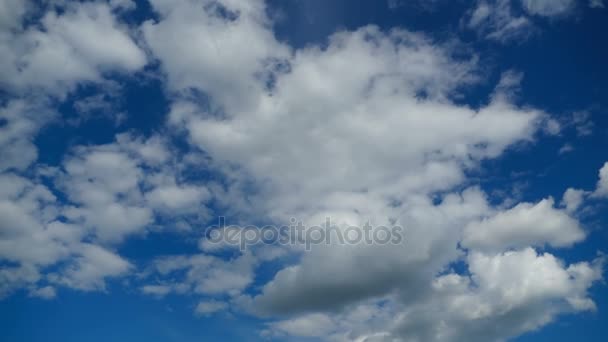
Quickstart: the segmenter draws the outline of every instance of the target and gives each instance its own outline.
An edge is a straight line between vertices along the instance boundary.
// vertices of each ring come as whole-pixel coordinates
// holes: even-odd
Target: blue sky
[[[608,4],[601,0],[398,0],[380,1],[170,0],[50,1],[0,0],[0,141],[0,332],[3,341],[463,341],[605,341],[608,291],[604,283],[608,216],[608,44]],[[384,227],[402,226],[404,239],[396,244],[335,242],[304,248],[312,236],[286,244],[273,239],[241,249],[227,242],[214,243],[210,232],[221,216],[229,226],[219,233],[241,232],[248,226],[286,226],[295,220],[313,228],[330,218],[339,232],[371,222],[373,233]]]

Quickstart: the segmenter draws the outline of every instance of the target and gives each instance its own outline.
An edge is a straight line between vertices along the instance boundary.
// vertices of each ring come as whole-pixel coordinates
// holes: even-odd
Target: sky
[[[366,342],[605,341],[608,337],[608,290],[605,281],[608,228],[608,2],[600,0],[265,0],[0,0],[0,225],[0,340],[10,342],[59,341],[353,341]],[[374,240],[318,242],[311,232],[330,220],[333,233],[361,232],[368,226]],[[297,222],[307,228],[304,237],[249,240],[245,232],[261,235],[265,227],[292,227]],[[394,239],[384,244],[377,237],[382,231]]]

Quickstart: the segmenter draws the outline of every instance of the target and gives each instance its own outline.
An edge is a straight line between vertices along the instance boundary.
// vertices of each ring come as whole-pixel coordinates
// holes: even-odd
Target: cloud
[[[25,287],[31,283],[37,282],[41,277],[36,267],[30,264],[26,264],[21,266],[9,267],[4,267],[0,269],[0,299],[3,298],[17,290]]]
[[[471,254],[469,258],[469,265],[474,278],[481,288],[490,291],[506,304],[507,309],[521,305],[527,305],[545,297],[562,298],[576,310],[586,310],[594,308],[593,303],[585,298],[585,290],[591,282],[600,279],[601,269],[600,264],[593,266],[586,263],[573,264],[566,268],[551,254],[546,253],[539,255],[531,247],[520,251],[510,252],[493,256],[489,256],[478,253]]]
[[[77,255],[65,268],[60,274],[52,273],[48,275],[50,282],[85,291],[102,290],[106,290],[105,279],[109,277],[115,277],[124,275],[133,267],[130,263],[111,251],[95,245],[84,243],[79,245]]]
[[[61,178],[61,183],[74,206],[64,208],[64,215],[72,221],[90,228],[101,241],[119,241],[129,234],[137,232],[152,221],[152,212],[141,203],[141,191],[139,185],[143,176],[142,171],[135,162],[126,154],[115,150],[113,145],[92,148],[83,148],[76,152],[76,156],[67,160],[64,167],[66,172]]]
[[[556,18],[566,16],[571,13],[575,6],[575,0],[478,0],[473,8],[469,10],[462,20],[462,26],[477,32],[479,36],[492,40],[505,43],[528,38],[537,31],[533,17]]]
[[[169,88],[173,91],[182,91],[194,88],[201,90],[225,106],[243,106],[255,100],[255,94],[265,87],[253,76],[264,77],[263,68],[273,68],[280,59],[289,55],[289,49],[275,40],[271,28],[271,24],[265,16],[265,4],[260,1],[239,2],[231,1],[203,1],[199,2],[187,0],[174,1],[154,0],[152,4],[161,17],[158,22],[148,21],[141,27],[147,43],[167,74]]]
[[[575,150],[575,148],[570,144],[566,143],[560,148],[558,152],[560,155],[564,154],[569,153]]]
[[[575,212],[585,202],[585,198],[588,194],[588,192],[578,189],[568,188],[565,192],[563,196],[562,203],[566,207],[566,211],[569,213]]]
[[[11,169],[14,170],[23,170],[30,166],[38,157],[38,152],[33,140],[35,135],[41,127],[54,118],[55,114],[45,105],[44,100],[38,99],[27,99],[18,100],[14,99],[6,102],[0,109],[0,148],[3,152],[0,161],[0,172]]]
[[[533,142],[551,121],[543,111],[514,104],[522,74],[507,72],[482,107],[474,109],[453,100],[478,81],[476,55],[460,56],[453,45],[442,45],[420,34],[397,29],[384,32],[373,26],[333,34],[325,45],[293,49],[276,40],[259,1],[237,6],[232,2],[194,4],[189,1],[174,2],[173,8],[163,1],[154,2],[160,20],[143,25],[144,36],[167,76],[167,87],[175,96],[169,116],[169,129],[187,134],[190,143],[210,156],[210,165],[224,176],[224,183],[207,186],[219,203],[241,218],[283,223],[295,216],[309,224],[322,223],[327,216],[340,227],[364,223],[370,217],[378,224],[398,223],[406,228],[404,243],[393,246],[321,246],[304,255],[297,246],[287,251],[296,261],[285,265],[259,291],[249,291],[257,264],[244,255],[225,261],[205,254],[157,260],[155,272],[175,280],[203,296],[230,295],[232,304],[254,315],[276,318],[265,333],[271,336],[304,335],[330,340],[386,340],[397,339],[453,341],[475,336],[479,341],[505,339],[549,323],[557,313],[590,309],[593,305],[585,292],[601,275],[598,267],[585,263],[565,266],[551,254],[538,254],[531,246],[568,246],[585,238],[578,222],[548,199],[507,209],[493,206],[481,189],[467,186],[467,172],[476,169],[483,160],[500,157],[510,147]],[[498,1],[496,11],[477,13],[474,25],[486,37],[502,40],[529,34],[530,22],[524,14],[516,15],[508,1]],[[492,265],[508,273],[518,263],[530,264],[503,283]],[[448,265],[463,259],[472,275],[451,273]],[[444,328],[431,314],[453,304],[454,309],[445,312],[444,322],[451,322]],[[346,314],[364,306],[376,315],[353,317]],[[524,286],[531,277],[539,281],[536,286]],[[554,125],[548,133],[557,134],[560,125]],[[188,37],[183,40],[169,40],[170,36]],[[516,289],[522,289],[511,299],[508,294]],[[458,248],[461,241],[469,250]]]
[[[201,208],[197,205],[210,197],[209,193],[205,188],[199,187],[182,187],[174,185],[168,185],[164,186],[158,187],[146,194],[147,199],[150,203],[152,207],[157,208],[175,213],[185,211],[196,212]]]
[[[321,314],[310,314],[289,320],[282,321],[272,324],[271,326],[273,330],[279,331],[292,336],[315,337],[320,337],[329,336],[335,328],[335,323],[327,315]]]
[[[227,261],[211,255],[200,254],[189,256],[185,255],[169,256],[157,258],[154,262],[153,267],[149,272],[152,274],[158,274],[162,277],[166,278],[170,275],[175,279],[179,279],[176,284],[162,284],[160,285],[170,287],[172,291],[194,293],[209,295],[229,294],[234,296],[240,294],[253,280],[253,269],[256,265],[256,260],[249,255],[244,255]]]
[[[130,235],[142,233],[159,218],[168,217],[173,221],[192,215],[205,218],[205,204],[210,198],[210,193],[204,186],[177,180],[184,163],[178,157],[172,158],[165,140],[156,135],[146,139],[125,134],[116,136],[116,142],[104,145],[75,148],[72,156],[64,160],[63,171],[56,179],[58,184],[68,197],[71,203],[63,208],[63,214],[72,222],[82,225],[93,232],[100,242],[118,243]]]
[[[7,61],[0,69],[1,83],[13,91],[20,92],[41,88],[48,93],[64,97],[66,92],[72,88],[75,82],[88,81],[101,81],[103,72],[116,71],[133,72],[146,65],[146,56],[133,40],[126,29],[118,23],[107,4],[90,2],[84,3],[68,4],[59,11],[48,11],[40,20],[41,27],[33,26],[0,33],[0,51]],[[16,4],[6,4],[12,11]],[[14,20],[18,22],[23,20],[17,16]],[[14,22],[11,26],[16,27]]]
[[[460,165],[498,155],[513,141],[532,139],[535,124],[545,114],[534,110],[519,110],[499,95],[487,106],[477,111],[451,104],[446,98],[460,86],[470,84],[472,66],[469,61],[451,61],[447,51],[433,47],[423,37],[406,32],[395,31],[386,36],[372,26],[350,33],[344,32],[333,37],[326,51],[312,48],[298,52],[291,63],[291,71],[277,78],[275,91],[270,94],[260,93],[259,107],[250,107],[246,112],[230,112],[230,118],[218,119],[202,111],[193,113],[183,111],[187,106],[176,103],[171,114],[174,123],[184,119],[193,142],[219,160],[240,164],[253,177],[271,182],[275,195],[255,202],[267,206],[271,215],[309,215],[294,208],[316,210],[340,202],[366,200],[372,198],[363,194],[368,188],[380,197],[401,197],[398,192],[442,190],[457,184],[463,175]],[[377,205],[360,204],[362,212],[373,210]],[[342,64],[343,59],[351,61],[350,67]],[[302,196],[292,197],[294,191]],[[369,146],[370,139],[377,143]],[[363,175],[357,170],[367,170]],[[421,93],[427,98],[419,99]],[[333,203],[317,202],[327,200]]]
[[[4,30],[17,28],[21,25],[21,21],[31,5],[29,1],[25,0],[5,0],[0,3],[0,29]]]
[[[64,245],[80,237],[79,232],[59,222],[53,221],[58,210],[55,196],[45,187],[34,183],[22,177],[8,173],[0,174],[0,185],[4,185],[0,191],[0,212],[2,213],[0,223],[0,255],[2,259],[21,264],[26,269],[40,265],[50,265],[63,258],[69,254],[69,249]]]
[[[0,200],[0,211],[4,212],[0,221],[0,260],[16,265],[3,270],[1,296],[7,295],[20,288],[28,287],[32,296],[51,298],[54,294],[54,288],[44,284],[48,281],[44,269],[63,261],[73,263],[73,267],[54,277],[64,285],[83,289],[102,288],[105,274],[112,276],[116,274],[113,269],[104,269],[105,263],[117,261],[110,258],[102,258],[90,264],[95,253],[81,244],[88,232],[80,226],[67,222],[60,214],[65,208],[56,195],[39,177],[44,177],[42,168],[34,164],[39,155],[33,140],[40,129],[59,116],[51,107],[54,100],[49,95],[62,97],[80,81],[103,81],[102,73],[118,70],[132,72],[144,66],[146,57],[114,17],[106,5],[97,3],[73,4],[58,10],[50,10],[42,15],[37,25],[25,25],[25,21],[35,8],[29,1],[4,1],[2,13],[8,16],[1,19],[0,50],[6,61],[0,69],[3,89],[10,95],[18,95],[2,103],[0,111],[0,147],[2,154],[0,165],[0,181],[3,185]],[[100,272],[97,276],[86,269],[95,266]],[[21,174],[26,172],[31,179],[24,178]],[[54,176],[55,170],[46,175]],[[40,172],[41,176],[31,176]]]
[[[599,179],[597,184],[596,189],[593,195],[597,197],[608,197],[608,162],[606,162],[599,171]]]
[[[151,295],[159,297],[163,297],[171,292],[171,288],[170,286],[162,285],[146,285],[141,287],[141,292],[148,295]]]
[[[577,135],[582,137],[583,136],[590,136],[593,132],[594,124],[590,117],[589,112],[585,111],[579,111],[573,113],[572,120],[571,124],[575,127]]]
[[[225,310],[228,306],[226,303],[217,301],[202,301],[197,304],[197,305],[195,310],[196,314],[206,316],[210,315],[217,312]]]
[[[471,275],[467,276],[450,273],[439,276],[433,280],[428,294],[404,305],[390,296],[365,303],[358,304],[338,313],[319,313],[305,314],[271,324],[264,334],[270,336],[308,336],[330,341],[391,341],[395,339],[433,341],[459,341],[465,339],[473,341],[503,340],[537,328],[552,321],[558,312],[572,312],[593,310],[594,306],[587,296],[586,289],[600,278],[602,264],[600,259],[593,264],[582,263],[565,266],[551,254],[538,254],[532,248],[496,254],[471,253],[466,259]]]
[[[590,0],[589,2],[589,6],[592,8],[605,8],[605,4],[604,4],[603,0]]]
[[[54,287],[50,286],[45,286],[40,288],[34,289],[30,291],[30,296],[45,299],[52,299],[56,297],[56,291]]]
[[[556,247],[562,247],[569,246],[584,239],[585,234],[577,221],[561,210],[554,208],[554,201],[551,197],[535,204],[527,203],[519,203],[514,207],[478,222],[471,222],[464,231],[463,246],[479,250],[495,250],[500,251],[512,248],[522,248],[528,246],[535,246],[542,247],[546,244]],[[571,208],[574,203],[570,202]]]
[[[536,15],[545,16],[552,16],[561,15],[566,13],[573,8],[575,4],[575,0],[522,0],[523,7],[528,13]]]
[[[463,104],[462,98],[481,81],[478,57],[456,42],[444,43],[405,29],[382,30],[374,25],[333,33],[325,43],[296,49],[277,39],[263,1],[151,1],[157,16],[137,28],[124,25],[116,13],[134,8],[129,1],[93,2],[51,6],[38,25],[21,25],[28,9],[10,1],[10,13],[19,19],[1,21],[10,30],[0,33],[0,49],[10,62],[0,68],[3,86],[20,99],[3,102],[0,146],[8,155],[0,164],[0,259],[9,265],[0,269],[0,296],[25,288],[33,296],[52,297],[60,286],[86,291],[107,291],[109,282],[135,273],[135,265],[118,253],[118,246],[130,236],[181,231],[198,240],[202,252],[157,257],[136,276],[141,293],[158,297],[179,293],[197,298],[196,314],[207,315],[231,309],[263,318],[267,335],[280,338],[307,337],[335,341],[417,341],[503,340],[549,324],[558,314],[593,310],[595,306],[587,291],[602,278],[602,260],[567,264],[551,253],[540,253],[534,248],[567,247],[585,238],[585,232],[573,214],[585,204],[585,193],[571,188],[563,195],[563,208],[556,207],[552,198],[501,206],[469,177],[487,161],[534,143],[545,134],[558,134],[562,127],[542,110],[518,103],[518,87],[525,74],[509,69],[489,93],[475,95],[488,100],[476,108]],[[171,104],[166,126],[146,137],[123,133],[103,145],[74,146],[56,167],[36,166],[37,152],[32,140],[45,121],[31,113],[85,83],[107,84],[104,76],[115,72],[130,75],[141,70],[149,59],[158,63]],[[304,254],[300,245],[286,248],[263,246],[242,253],[211,248],[192,227],[208,221],[211,205],[243,222],[287,223],[292,216],[312,226],[330,217],[338,229],[371,221],[376,225],[401,225],[406,238],[397,245],[324,245]],[[463,24],[486,38],[502,41],[529,36],[532,25],[529,15],[552,16],[566,12],[559,3],[522,3],[526,12],[519,11],[508,1],[478,2]],[[601,169],[595,196],[608,195],[608,165]],[[84,111],[105,106],[102,98],[92,98],[74,105]],[[261,264],[272,260],[279,269],[269,277],[258,277]],[[202,180],[190,175],[202,170],[213,175]],[[459,263],[463,271],[452,270]]]
[[[524,15],[516,14],[512,6],[512,0],[504,0],[486,1],[482,0],[477,2],[476,6],[463,18],[465,27],[476,31],[479,35],[488,39],[506,43],[518,39],[526,38],[534,32],[534,27],[532,21]]]
[[[5,296],[20,288],[29,287],[32,296],[38,295],[37,289],[45,289],[47,282],[86,291],[105,290],[105,279],[123,276],[134,270],[131,264],[113,251],[111,246],[136,233],[144,233],[158,218],[171,227],[176,222],[189,222],[194,208],[198,208],[196,221],[204,209],[203,203],[209,199],[208,191],[203,187],[176,180],[181,161],[169,166],[170,155],[164,141],[158,137],[142,138],[124,134],[117,136],[115,143],[100,146],[76,147],[59,168],[46,168],[31,166],[34,177],[26,178],[16,172],[30,166],[31,159],[16,159],[29,163],[0,173],[0,259],[15,265],[3,270],[3,284],[0,295]],[[30,121],[31,105],[21,101],[8,103],[4,113],[9,121],[3,128],[8,132],[16,131],[15,138],[29,141],[36,131],[35,120]],[[17,144],[4,143],[8,153],[23,153]],[[38,294],[48,297],[50,289]],[[50,274],[47,268],[52,266],[55,270]],[[149,177],[144,178],[144,167]]]

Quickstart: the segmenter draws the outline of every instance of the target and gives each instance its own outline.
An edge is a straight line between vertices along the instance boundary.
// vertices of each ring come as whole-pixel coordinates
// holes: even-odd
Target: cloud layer
[[[478,55],[456,41],[437,41],[423,34],[400,28],[383,30],[374,25],[336,32],[326,42],[297,49],[277,39],[264,1],[234,1],[152,0],[153,17],[128,26],[120,14],[136,7],[131,1],[48,3],[41,14],[31,2],[1,2],[8,14],[0,19],[0,52],[9,61],[0,68],[0,80],[10,100],[2,102],[0,133],[0,262],[0,297],[25,288],[33,297],[54,298],[59,287],[85,291],[107,291],[107,280],[130,276],[142,294],[161,298],[170,294],[196,295],[195,313],[204,317],[230,310],[264,319],[262,335],[274,338],[307,337],[331,341],[501,341],[544,326],[561,314],[596,310],[588,291],[602,277],[603,259],[566,263],[553,254],[584,240],[588,232],[576,214],[590,202],[608,197],[608,163],[601,168],[596,190],[568,189],[560,203],[548,196],[529,203],[510,199],[500,203],[470,177],[487,162],[560,132],[560,127],[548,112],[515,101],[522,74],[508,69],[475,108],[461,100],[483,80]],[[109,143],[72,146],[57,165],[39,164],[35,137],[46,124],[62,118],[53,104],[65,100],[84,84],[107,88],[113,76],[130,77],[151,73],[160,78],[170,103],[166,120],[154,133],[121,132]],[[398,245],[322,245],[306,253],[300,245],[285,247],[262,245],[245,252],[211,249],[197,227],[210,223],[214,213],[228,216],[241,223],[289,224],[291,217],[313,226],[331,217],[338,230],[370,221],[377,225],[401,225],[406,238]],[[462,20],[464,27],[504,43],[532,27],[532,17],[565,16],[574,6],[572,1],[521,1],[519,13],[508,0],[480,1]],[[172,234],[199,241],[199,252],[158,256],[140,266],[120,255],[123,242],[149,234]],[[259,280],[259,268],[270,261],[277,267],[268,280]],[[25,24],[38,13],[38,25]]]

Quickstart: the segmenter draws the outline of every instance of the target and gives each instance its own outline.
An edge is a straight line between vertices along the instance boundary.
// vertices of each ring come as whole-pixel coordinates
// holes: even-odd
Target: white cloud
[[[58,186],[67,194],[72,204],[63,208],[63,214],[72,222],[82,225],[93,233],[101,242],[120,243],[126,236],[146,232],[155,221],[155,217],[169,217],[173,222],[190,215],[205,219],[205,204],[210,198],[210,194],[206,186],[180,181],[180,173],[184,167],[178,153],[174,154],[168,149],[166,141],[157,135],[146,139],[125,134],[116,136],[116,142],[111,144],[75,148],[72,156],[64,161],[63,171],[57,179]]]
[[[50,265],[67,256],[70,252],[67,246],[71,241],[79,239],[80,232],[63,226],[54,220],[58,210],[55,196],[45,187],[34,183],[17,175],[4,173],[0,175],[0,183],[1,187],[0,194],[0,232],[0,258],[24,265],[35,267],[35,265]]]
[[[15,291],[40,280],[41,276],[36,267],[30,264],[24,264],[24,265],[13,267],[6,267],[0,268],[0,299],[1,299]]]
[[[420,293],[410,302],[404,304],[391,295],[351,306],[341,312],[315,313],[306,313],[292,318],[271,323],[263,335],[281,337],[286,335],[316,337],[320,340],[335,341],[392,341],[396,340],[415,341],[502,341],[527,331],[536,329],[552,321],[558,313],[594,310],[594,305],[585,290],[601,277],[601,259],[594,264],[582,263],[565,266],[551,254],[537,254],[532,248],[522,250],[489,255],[478,253],[469,254],[467,261],[471,275],[466,276],[450,273],[439,276],[433,280],[426,293]]]
[[[171,158],[163,140],[157,137],[145,139],[127,135],[118,135],[116,143],[100,146],[78,147],[64,160],[63,167],[43,169],[34,165],[31,169],[38,176],[28,179],[14,172],[28,167],[33,160],[11,143],[14,139],[31,140],[37,130],[37,122],[29,115],[35,115],[36,102],[27,104],[23,101],[8,102],[3,113],[8,122],[2,127],[7,133],[0,142],[9,152],[21,155],[22,166],[12,165],[11,171],[0,172],[0,260],[17,264],[3,273],[3,284],[0,295],[4,296],[22,287],[29,287],[32,296],[38,295],[37,289],[44,289],[45,268],[53,265],[60,268],[48,277],[58,285],[89,291],[105,289],[105,278],[125,275],[133,269],[129,263],[101,244],[118,243],[130,234],[142,233],[155,221],[156,215],[163,217],[165,224],[171,224],[177,220],[188,220],[180,216],[196,211],[197,217],[204,208],[203,203],[210,196],[204,187],[176,181],[181,166],[179,160],[170,166],[165,164],[178,157]],[[55,186],[52,190],[37,177],[53,182]],[[50,289],[38,294],[48,297]],[[147,170],[149,177],[143,178],[144,166]],[[173,196],[157,196],[164,191]],[[57,194],[70,201],[57,200]],[[147,201],[147,197],[158,200]]]
[[[395,246],[321,246],[303,255],[297,246],[288,252],[299,261],[284,267],[253,296],[243,292],[251,285],[257,263],[245,262],[238,258],[224,262],[205,255],[158,260],[155,271],[170,280],[178,269],[186,274],[177,281],[204,296],[229,293],[233,304],[250,313],[266,316],[294,315],[269,326],[268,335],[305,335],[311,328],[317,337],[334,341],[399,339],[453,341],[476,336],[479,341],[504,339],[547,324],[556,313],[592,307],[585,293],[600,273],[586,263],[564,268],[554,256],[538,254],[527,246],[567,246],[585,237],[577,221],[547,199],[536,204],[523,204],[508,210],[493,207],[480,189],[453,190],[467,186],[467,172],[476,168],[482,160],[498,157],[515,144],[532,142],[547,124],[550,135],[559,132],[559,126],[540,110],[514,105],[521,74],[509,71],[488,97],[488,103],[476,109],[454,103],[453,98],[477,81],[476,56],[456,57],[454,45],[439,45],[422,35],[397,29],[385,33],[372,26],[331,36],[326,46],[309,46],[295,51],[275,39],[260,2],[236,5],[232,2],[220,2],[229,12],[187,1],[169,2],[155,1],[160,20],[143,25],[144,35],[167,75],[169,89],[176,95],[169,118],[170,128],[188,134],[191,143],[210,155],[210,165],[226,177],[225,183],[208,185],[215,200],[238,217],[284,223],[292,216],[311,224],[323,222],[328,215],[337,225],[360,224],[372,217],[377,225],[395,222],[407,228],[404,242]],[[509,2],[499,0],[495,11],[478,12],[474,24],[484,36],[501,40],[528,35],[531,26],[527,17],[514,15]],[[524,284],[541,269],[561,283],[542,281],[538,288],[526,287],[513,300],[506,317],[503,310],[510,285]],[[470,305],[473,313],[484,314],[484,321],[461,318],[462,310],[446,312],[445,321],[453,323],[444,334],[431,314],[448,305]],[[507,269],[520,261],[533,265],[520,271],[502,289],[490,281],[494,275],[489,263]],[[451,278],[438,277],[450,263],[464,258],[474,278],[451,274]],[[471,222],[493,222],[485,239],[476,239],[485,229],[469,228],[468,242],[475,245],[468,253],[458,248]],[[348,317],[346,313],[365,304],[375,309],[377,320]],[[521,248],[518,252],[500,253],[506,247]],[[480,283],[478,292],[463,284]],[[197,91],[207,96],[201,107]],[[493,326],[497,330],[484,330],[478,326]],[[229,271],[241,267],[237,275]],[[210,252],[204,242],[199,245]]]
[[[202,187],[191,186],[189,187],[182,187],[175,185],[167,185],[163,186],[160,186],[151,191],[146,194],[146,198],[152,207],[163,211],[167,211],[171,213],[182,212],[197,212],[201,210],[199,205],[210,197],[209,191]]]
[[[34,289],[30,291],[30,296],[45,299],[52,299],[56,297],[56,291],[54,287],[50,286],[45,286],[40,288]]]
[[[7,61],[0,69],[0,74],[3,84],[16,91],[26,91],[32,88],[42,88],[49,93],[62,96],[78,81],[100,81],[102,73],[109,71],[135,71],[146,65],[146,56],[129,35],[126,29],[117,22],[108,5],[100,3],[78,3],[66,5],[61,14],[51,11],[47,12],[41,20],[41,27],[31,26],[15,32],[3,31],[0,35],[0,51]]]
[[[141,28],[142,37],[164,72],[172,103],[165,134],[184,134],[196,150],[189,155],[169,146],[170,138],[157,135],[145,138],[123,133],[108,145],[75,147],[57,169],[47,170],[54,189],[13,173],[28,169],[37,158],[33,138],[41,125],[26,102],[10,101],[2,109],[0,146],[12,155],[0,164],[0,259],[17,265],[0,269],[0,296],[25,287],[34,295],[52,298],[58,285],[86,291],[106,291],[108,281],[131,274],[135,267],[114,249],[126,237],[205,221],[208,200],[242,220],[284,223],[292,216],[313,225],[330,216],[339,228],[372,220],[376,224],[401,224],[407,237],[398,245],[319,246],[305,255],[300,248],[256,249],[227,259],[210,253],[218,252],[200,240],[201,254],[159,257],[140,276],[142,293],[159,297],[174,293],[201,296],[195,311],[203,316],[233,308],[272,319],[266,332],[272,336],[303,336],[338,341],[417,341],[503,340],[543,326],[559,314],[595,308],[586,291],[601,277],[601,262],[566,265],[552,254],[538,254],[531,246],[565,247],[585,238],[579,222],[570,216],[583,204],[583,193],[570,189],[563,197],[564,209],[555,208],[552,199],[514,205],[511,209],[495,206],[481,188],[471,187],[470,171],[477,171],[482,161],[499,157],[508,149],[534,142],[541,133],[557,134],[561,127],[541,110],[516,104],[517,88],[524,74],[509,70],[477,109],[457,102],[478,79],[477,55],[463,54],[458,43],[440,44],[423,35],[400,29],[385,31],[373,26],[333,34],[324,45],[294,49],[276,39],[263,1],[152,1],[159,20],[148,20]],[[11,62],[0,68],[1,82],[17,95],[33,89],[61,96],[81,82],[103,82],[103,75],[111,71],[138,72],[148,61],[129,28],[119,22],[113,11],[132,9],[130,1],[113,1],[109,3],[79,3],[45,13],[40,26],[18,27],[25,9],[10,7],[18,20],[3,20],[0,25],[14,29],[0,34],[0,51]],[[516,14],[509,1],[479,2],[466,24],[487,38],[503,41],[528,35],[532,26],[527,16]],[[260,264],[283,257],[289,261],[261,287],[252,289]],[[191,181],[181,173],[200,167],[208,168],[224,179],[203,184]],[[556,2],[549,7],[524,3],[528,12],[540,15],[563,13]],[[608,163],[601,171],[596,196],[608,195]],[[449,267],[462,260],[469,273],[457,274]],[[50,275],[44,268],[57,266]]]
[[[195,310],[196,314],[206,316],[210,315],[217,312],[225,310],[228,306],[226,303],[218,301],[202,301],[197,304],[197,305]]]
[[[164,139],[157,135],[152,136],[147,139],[123,133],[116,136],[116,140],[121,149],[149,164],[155,166],[169,162],[171,158],[171,151],[168,150],[167,143]]]
[[[488,106],[477,111],[451,104],[446,98],[460,86],[470,83],[472,64],[449,60],[448,51],[434,47],[423,37],[406,32],[395,31],[386,37],[372,26],[352,33],[342,33],[333,37],[327,50],[312,48],[299,51],[291,62],[291,72],[277,76],[276,90],[270,94],[260,94],[259,106],[243,112],[231,112],[229,118],[220,120],[203,112],[193,114],[183,113],[184,105],[175,105],[171,115],[177,123],[184,117],[193,142],[210,153],[216,160],[241,164],[255,179],[268,179],[275,193],[272,197],[256,200],[274,216],[304,215],[298,208],[314,210],[340,204],[317,202],[337,196],[370,199],[361,193],[369,189],[380,198],[401,198],[407,191],[427,191],[447,189],[461,181],[463,164],[498,155],[513,141],[531,139],[536,123],[544,114],[539,111],[518,109],[498,95]],[[422,93],[427,95],[425,100],[417,98]],[[364,204],[358,209],[367,212]],[[300,196],[291,196],[296,191]]]
[[[446,263],[458,258],[462,253],[456,248],[463,223],[485,214],[489,209],[483,194],[477,189],[470,189],[460,194],[451,194],[445,197],[440,205],[435,206],[430,199],[424,196],[408,198],[399,209],[402,213],[399,224],[405,227],[405,239],[401,244],[380,246],[341,246],[333,245],[316,249],[304,255],[299,264],[280,271],[273,280],[265,285],[261,294],[254,299],[255,308],[260,312],[280,314],[316,310],[338,310],[354,302],[396,291],[403,294],[403,300],[408,301],[423,293],[435,274]],[[332,259],[332,263],[324,262]],[[401,272],[393,272],[397,268]]]
[[[23,17],[27,12],[28,9],[31,5],[29,0],[4,0],[0,2],[0,30],[4,31],[4,30],[16,28],[20,26]]]
[[[536,30],[534,23],[533,16],[544,17],[558,17],[568,15],[575,7],[575,0],[478,0],[475,5],[462,20],[463,26],[469,29],[474,30],[482,37],[504,43],[524,39],[532,35]],[[523,10],[518,10],[520,4]]]
[[[586,263],[575,264],[565,267],[553,255],[546,253],[539,256],[531,247],[520,251],[510,252],[494,256],[489,256],[477,253],[473,253],[469,258],[469,265],[475,281],[481,288],[491,292],[501,300],[507,309],[529,303],[533,303],[545,297],[561,298],[567,302],[576,310],[587,310],[595,308],[593,303],[587,299],[585,291],[592,282],[601,278],[601,264],[593,266]]]
[[[588,194],[588,192],[578,189],[568,188],[565,192],[563,196],[562,203],[566,207],[566,211],[569,213],[575,212],[584,202],[585,198]]]
[[[526,11],[531,14],[543,16],[553,16],[560,15],[566,13],[573,8],[575,4],[575,0],[522,0],[522,3]]]
[[[176,283],[160,285],[170,287],[171,291],[179,292],[196,293],[206,295],[216,295],[225,294],[233,296],[239,295],[244,289],[252,283],[254,275],[254,268],[257,264],[257,260],[248,254],[243,255],[230,260],[224,260],[218,257],[202,254],[188,256],[184,255],[176,256],[169,256],[158,258],[154,261],[153,268],[147,273],[152,274],[157,274],[166,279],[169,275],[173,279],[178,279]]]
[[[607,161],[599,171],[599,178],[596,189],[593,195],[599,197],[608,197],[608,163]]]
[[[152,210],[142,205],[140,185],[142,177],[142,172],[135,161],[123,152],[116,150],[114,144],[92,148],[81,148],[75,157],[67,160],[65,164],[65,173],[61,178],[61,183],[74,206],[64,208],[64,215],[75,222],[93,230],[95,234],[100,240],[114,242],[120,241],[127,235],[140,231],[148,224],[152,222]]]
[[[262,69],[275,67],[276,59],[288,56],[289,48],[275,41],[269,21],[265,18],[265,4],[261,1],[238,2],[234,1],[199,1],[183,0],[177,1],[155,0],[151,2],[160,16],[160,22],[147,21],[142,28],[145,38],[155,56],[161,60],[163,69],[167,72],[169,88],[174,91],[183,91],[193,87],[204,91],[225,106],[244,106],[256,100],[255,95],[265,87],[255,80],[256,73],[260,73],[257,77],[264,77]],[[230,13],[231,19],[226,19],[223,13]],[[220,12],[220,6],[226,10]]]
[[[19,170],[23,170],[30,166],[38,157],[38,152],[36,147],[33,142],[34,137],[40,128],[54,117],[54,113],[44,105],[44,101],[36,99],[25,99],[21,100],[12,100],[8,102],[0,108],[0,148],[2,151],[2,158],[0,158],[0,172],[10,169]]]
[[[292,336],[313,337],[322,337],[329,336],[334,330],[336,325],[327,315],[318,313],[298,317],[293,319],[278,322],[272,325],[272,329],[280,331]]]
[[[29,0],[4,0],[0,2],[0,29],[4,30],[17,29],[21,26],[21,22],[28,11],[32,7]]]
[[[578,222],[565,212],[555,208],[553,198],[547,198],[535,204],[527,203],[521,203],[510,209],[498,213],[494,216],[486,218],[479,222],[472,222],[465,228],[463,243],[465,247],[474,249],[502,251],[511,248],[522,248],[528,246],[537,246],[541,247],[546,244],[556,247],[566,247],[585,238],[585,234]]]
[[[171,288],[170,286],[162,285],[146,285],[141,288],[142,293],[159,297],[163,297],[171,292]]]
[[[127,274],[133,266],[127,261],[113,252],[96,245],[84,243],[78,247],[77,255],[65,268],[61,273],[53,273],[48,276],[49,280],[54,283],[85,291],[106,290],[106,285],[105,280],[109,277],[117,277]]]
[[[524,15],[519,15],[514,12],[512,6],[512,0],[496,0],[488,1],[480,0],[467,16],[463,18],[465,24],[467,28],[477,31],[480,36],[493,40],[503,42],[511,41],[528,37],[534,32],[533,22]]]

